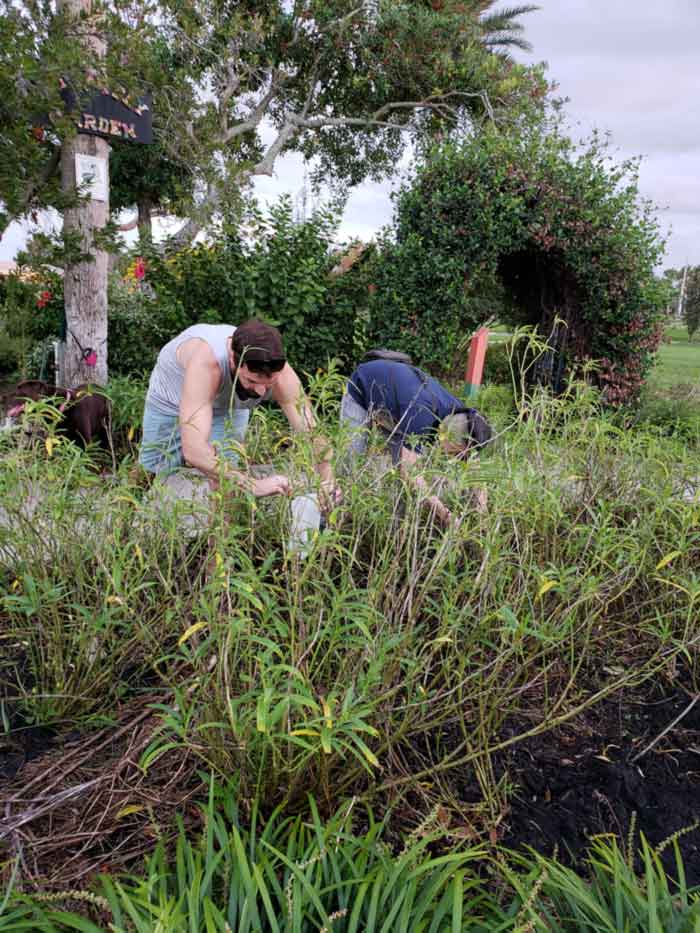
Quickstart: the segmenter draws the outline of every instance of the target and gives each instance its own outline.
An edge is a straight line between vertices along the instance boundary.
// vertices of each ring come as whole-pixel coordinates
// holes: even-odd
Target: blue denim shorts
[[[170,473],[185,465],[182,453],[182,442],[179,421],[179,417],[162,413],[147,402],[144,409],[142,439],[139,454],[139,463],[148,471],[154,473]],[[230,412],[222,413],[214,412],[209,442],[218,447],[219,453],[235,466],[238,462],[238,449],[246,434],[250,413],[248,409],[234,409]]]

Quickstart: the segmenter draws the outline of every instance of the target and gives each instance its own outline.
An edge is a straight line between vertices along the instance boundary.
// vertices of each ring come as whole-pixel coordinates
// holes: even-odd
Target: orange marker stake
[[[488,342],[489,330],[486,328],[480,328],[474,335],[471,340],[469,354],[465,376],[465,393],[467,397],[473,397],[477,395],[481,385],[485,359]]]

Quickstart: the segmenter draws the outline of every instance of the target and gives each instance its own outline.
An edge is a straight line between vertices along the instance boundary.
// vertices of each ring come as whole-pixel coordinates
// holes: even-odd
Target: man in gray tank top
[[[296,373],[286,361],[281,336],[277,329],[258,320],[250,320],[239,326],[199,324],[188,328],[163,347],[151,376],[144,409],[143,432],[139,462],[150,473],[168,473],[184,465],[198,469],[214,481],[219,478],[223,456],[227,474],[256,496],[289,495],[292,487],[287,476],[277,474],[258,479],[236,469],[240,447],[244,439],[251,410],[265,399],[272,399],[282,408],[293,431],[310,432],[315,426],[315,420]],[[325,485],[333,486],[329,447],[324,445],[320,453],[317,469]]]

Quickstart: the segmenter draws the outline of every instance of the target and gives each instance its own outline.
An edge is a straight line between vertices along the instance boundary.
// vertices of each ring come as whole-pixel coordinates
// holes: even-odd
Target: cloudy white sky
[[[641,155],[640,191],[657,205],[663,229],[670,230],[665,267],[700,262],[700,0],[540,0],[540,10],[521,18],[534,51],[523,59],[548,62],[548,76],[558,82],[560,95],[570,98],[566,109],[573,137],[586,136],[594,126],[610,133],[616,158]],[[343,237],[356,236],[366,240],[391,219],[390,183],[363,185],[354,190],[347,205],[340,233]],[[303,185],[303,164],[299,158],[291,156],[279,161],[273,179],[259,179],[257,190],[265,200],[286,191],[297,197]],[[0,240],[0,259],[11,259],[24,240],[24,233],[15,227]]]
[[[642,155],[640,186],[642,193],[659,207],[659,218],[665,228],[671,227],[665,265],[678,267],[686,263],[700,264],[700,0],[540,0],[541,10],[523,17],[528,39],[533,43],[533,59],[549,62],[549,76],[559,82],[561,94],[571,99],[566,108],[573,129],[585,135],[594,127],[609,131],[620,158]]]

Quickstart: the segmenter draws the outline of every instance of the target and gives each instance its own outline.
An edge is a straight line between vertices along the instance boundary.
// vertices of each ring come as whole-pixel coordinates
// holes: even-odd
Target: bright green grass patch
[[[680,384],[693,384],[700,385],[700,342],[695,341],[689,344],[687,337],[683,340],[675,340],[670,344],[662,344],[659,349],[657,362],[651,374],[651,382],[660,387],[667,387]]]
[[[688,343],[689,341],[687,328],[681,324],[674,324],[668,326],[665,330],[665,336],[671,340],[684,343]],[[700,333],[696,332],[693,337],[693,343],[694,343],[700,346]]]

